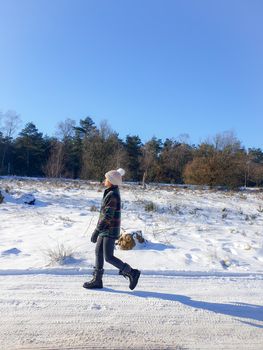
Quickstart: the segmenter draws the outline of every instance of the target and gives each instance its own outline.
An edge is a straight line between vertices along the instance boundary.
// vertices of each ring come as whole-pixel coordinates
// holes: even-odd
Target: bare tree
[[[7,139],[11,139],[15,134],[17,130],[21,124],[21,119],[19,115],[14,111],[13,111],[10,110],[5,113],[0,112],[0,124],[1,128],[0,129],[3,137],[4,137]]]
[[[257,187],[261,185],[262,185],[263,181],[263,164],[259,163],[257,163],[251,162],[250,167],[250,180],[254,182],[255,183]]]
[[[94,132],[84,138],[83,143],[82,168],[81,177],[89,179],[97,179],[101,181],[104,179],[104,174],[108,171],[112,169],[116,169],[119,167],[125,167],[125,162],[127,158],[125,151],[120,139],[118,138],[118,134],[112,130],[107,121],[103,121],[100,125],[98,132]]]
[[[100,122],[99,131],[100,135],[102,139],[106,140],[110,138],[109,137],[113,134],[114,134],[114,133],[112,129],[107,120],[103,120]]]
[[[5,113],[1,113],[0,116],[0,121],[2,120],[3,121],[2,132],[3,135],[5,140],[1,159],[1,169],[3,170],[5,166],[5,163],[7,163],[7,172],[9,175],[10,169],[10,160],[8,159],[8,155],[10,147],[10,143],[17,130],[21,124],[21,119],[19,115],[18,115],[16,111],[15,111],[10,110]]]
[[[212,145],[218,151],[222,151],[226,149],[232,150],[234,152],[241,148],[241,143],[240,141],[233,130],[227,130],[217,134],[211,138],[207,138],[204,143]]]
[[[145,187],[145,183],[148,178],[151,181],[155,180],[158,178],[159,172],[159,160],[160,152],[162,147],[162,143],[160,139],[153,137],[152,139],[145,143],[145,144],[142,148],[142,156],[140,162],[141,169],[143,173],[142,183],[143,187],[144,189]]]
[[[183,134],[179,134],[176,139],[178,143],[183,144],[189,144],[190,142],[190,137],[188,133],[181,133]]]
[[[74,128],[76,125],[76,124],[75,120],[68,118],[65,121],[58,123],[57,128],[56,136],[61,140],[67,139],[73,137],[75,132]]]
[[[10,110],[3,114],[2,115],[3,123],[3,127],[2,128],[4,136],[9,137],[7,138],[12,138],[20,126],[22,121],[21,120],[20,115],[18,115],[16,111],[15,111]]]
[[[51,149],[50,155],[46,164],[43,169],[44,172],[47,177],[56,178],[61,177],[63,173],[65,164],[64,159],[65,161],[65,156],[64,147],[63,143],[59,141],[54,141],[52,146]]]
[[[150,167],[154,164],[155,160],[155,156],[153,151],[148,143],[146,143],[142,148],[141,168],[143,170],[143,174],[142,183],[144,189],[146,185],[146,181]]]

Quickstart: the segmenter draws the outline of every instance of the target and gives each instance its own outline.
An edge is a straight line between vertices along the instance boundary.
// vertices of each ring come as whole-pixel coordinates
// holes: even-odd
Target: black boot
[[[102,276],[103,276],[104,269],[98,269],[94,268],[93,275],[93,276],[92,280],[83,284],[83,287],[89,289],[99,289],[103,288]]]
[[[129,287],[132,291],[135,288],[138,282],[140,275],[141,272],[140,271],[136,269],[132,269],[128,264],[124,264],[124,267],[120,270],[119,274],[125,276],[123,277],[128,277],[130,282]]]

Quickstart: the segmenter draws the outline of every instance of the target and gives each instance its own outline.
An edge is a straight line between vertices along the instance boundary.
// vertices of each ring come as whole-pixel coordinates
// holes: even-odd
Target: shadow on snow
[[[263,322],[263,306],[239,302],[235,302],[227,304],[194,300],[187,296],[175,294],[153,292],[149,291],[132,291],[134,292],[116,290],[109,288],[103,288],[102,291],[119,294],[126,294],[143,298],[147,299],[150,298],[154,298],[166,301],[178,302],[187,306],[191,307],[195,309],[200,309],[205,310],[224,315],[242,318]],[[260,328],[263,328],[263,325],[255,324],[248,321],[238,320],[244,323]]]

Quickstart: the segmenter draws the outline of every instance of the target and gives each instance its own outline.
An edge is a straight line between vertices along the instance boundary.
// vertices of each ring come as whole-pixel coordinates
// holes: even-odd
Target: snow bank
[[[258,273],[262,272],[263,251],[262,239],[263,227],[262,193],[258,191],[227,192],[204,189],[148,186],[144,191],[138,186],[129,184],[121,188],[122,202],[122,227],[127,231],[141,230],[147,242],[130,251],[117,250],[115,255],[146,272],[149,271],[173,273],[184,272],[199,272]],[[98,184],[83,181],[5,178],[0,180],[0,188],[9,190],[5,194],[5,200],[0,206],[0,273],[4,274],[8,271],[27,271],[60,270],[66,273],[72,271],[90,271],[94,262],[94,245],[90,241],[90,236],[96,224],[103,190]],[[50,251],[55,250],[62,245],[70,252],[71,259],[66,259],[57,265],[50,257]],[[29,194],[35,197],[35,205],[30,206],[17,199]],[[105,264],[107,270],[112,272],[112,266]],[[149,203],[153,203],[149,212]]]

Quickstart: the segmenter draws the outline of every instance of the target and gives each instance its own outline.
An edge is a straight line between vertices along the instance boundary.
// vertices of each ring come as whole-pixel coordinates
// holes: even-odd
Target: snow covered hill
[[[145,271],[196,271],[261,272],[263,259],[263,193],[258,191],[229,192],[188,189],[172,187],[162,188],[151,186],[144,190],[135,185],[125,185],[122,189],[122,227],[129,232],[140,229],[147,240],[146,244],[137,244],[136,249],[129,251],[118,251],[116,255]],[[20,179],[1,179],[0,185],[5,197],[4,203],[0,204],[0,274],[13,270],[33,270],[56,268],[80,271],[91,268],[94,260],[94,247],[89,238],[96,224],[103,190],[99,185],[81,181],[57,181]],[[61,264],[56,264],[50,257],[52,251],[57,251],[62,247],[71,256]],[[26,194],[33,194],[36,199],[35,205],[24,205],[20,199]],[[111,270],[111,265],[105,267]]]

